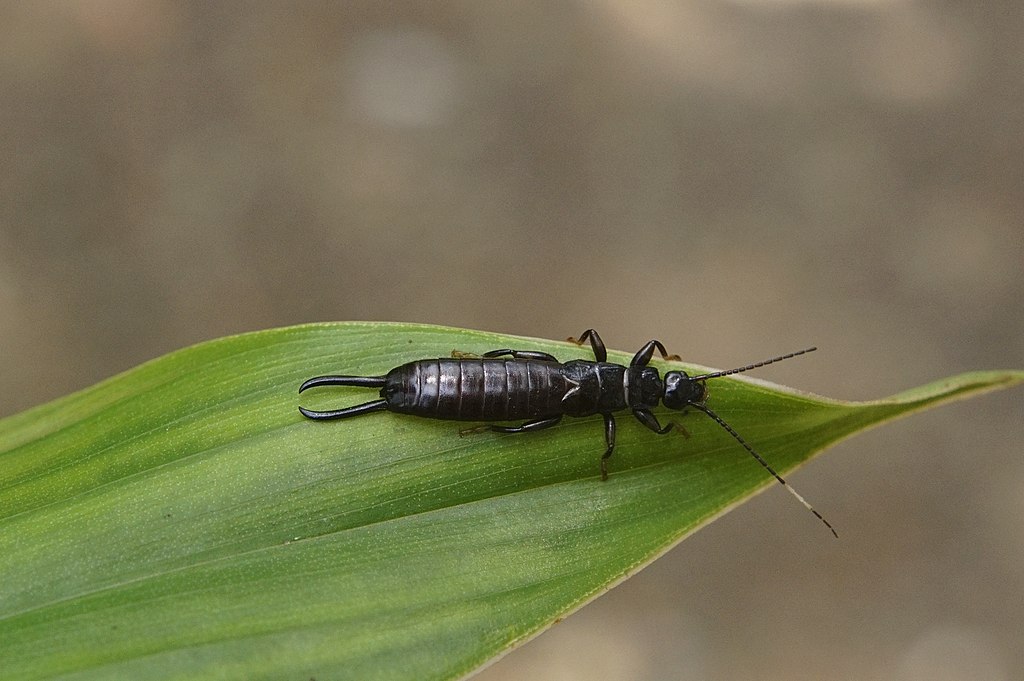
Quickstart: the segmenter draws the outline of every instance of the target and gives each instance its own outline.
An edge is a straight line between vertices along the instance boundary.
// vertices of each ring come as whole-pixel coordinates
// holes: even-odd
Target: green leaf
[[[220,339],[170,354],[83,391],[0,422],[0,676],[13,679],[449,679],[464,676],[637,571],[700,526],[774,482],[729,435],[700,413],[685,417],[691,437],[658,437],[628,417],[621,419],[609,482],[599,480],[598,459],[604,447],[600,418],[568,419],[556,428],[524,435],[481,434],[459,438],[457,424],[385,413],[319,424],[298,415],[296,387],[309,376],[334,372],[377,375],[408,360],[507,347],[548,351],[563,359],[589,356],[589,350],[569,344],[439,327],[400,324],[346,323],[293,327]],[[712,380],[709,404],[781,472],[789,471],[827,446],[865,428],[933,405],[1024,382],[1024,372],[972,372],[869,403],[837,402],[748,379]],[[348,405],[376,398],[375,391],[332,388],[302,395],[307,407]],[[807,531],[832,538],[808,513]],[[612,352],[610,361],[628,362],[629,354]]]

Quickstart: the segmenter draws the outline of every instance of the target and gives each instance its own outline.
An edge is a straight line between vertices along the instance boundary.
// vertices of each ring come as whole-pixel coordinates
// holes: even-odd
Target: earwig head
[[[697,403],[703,403],[707,395],[706,386],[702,380],[698,380],[681,371],[668,371],[664,377],[665,390],[664,388],[663,403],[667,408],[675,410],[683,410],[688,406]]]

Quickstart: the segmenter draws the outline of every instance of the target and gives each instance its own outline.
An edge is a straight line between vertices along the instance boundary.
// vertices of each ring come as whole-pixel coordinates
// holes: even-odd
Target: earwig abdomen
[[[570,386],[561,372],[562,365],[555,362],[532,360],[483,359],[442,359],[414,361],[392,369],[387,375],[381,394],[387,401],[388,409],[396,412],[449,420],[476,421],[502,421],[553,417],[563,413],[562,400]]]

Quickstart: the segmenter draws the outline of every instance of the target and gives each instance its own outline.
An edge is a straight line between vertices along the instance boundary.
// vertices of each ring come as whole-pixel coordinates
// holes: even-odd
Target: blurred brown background
[[[434,2],[183,3],[158,0],[81,0],[0,5],[0,416],[60,396],[179,347],[226,334],[314,320],[372,319],[432,322],[559,339],[594,325],[613,348],[631,350],[655,336],[693,362],[728,367],[817,343],[820,353],[758,374],[797,387],[851,400],[877,397],[971,368],[1024,368],[1024,174],[1024,13],[1019,2],[744,0],[709,2]],[[1022,390],[940,409],[853,439],[792,477],[798,487],[841,531],[837,543],[785,493],[775,488],[704,530],[639,575],[484,672],[484,681],[606,679],[1018,679],[1024,677],[1024,479]]]

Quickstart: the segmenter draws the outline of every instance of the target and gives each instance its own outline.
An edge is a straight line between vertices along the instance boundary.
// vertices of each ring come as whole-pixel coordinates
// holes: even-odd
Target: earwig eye
[[[704,384],[691,378],[685,372],[677,371],[666,372],[664,379],[665,387],[663,402],[668,409],[681,410],[694,403],[703,401],[706,391]]]

